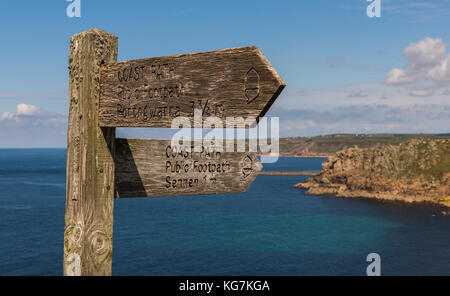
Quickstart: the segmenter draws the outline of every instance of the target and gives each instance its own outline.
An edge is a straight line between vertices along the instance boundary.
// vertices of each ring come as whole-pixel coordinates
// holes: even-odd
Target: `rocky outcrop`
[[[330,194],[339,197],[360,197],[393,200],[400,200],[408,202],[432,202],[450,207],[450,139],[415,139],[403,143],[397,146],[388,146],[377,148],[369,148],[361,149],[356,147],[338,152],[322,165],[323,169],[319,175],[311,177],[305,181],[294,186],[308,189],[307,194],[320,195]]]

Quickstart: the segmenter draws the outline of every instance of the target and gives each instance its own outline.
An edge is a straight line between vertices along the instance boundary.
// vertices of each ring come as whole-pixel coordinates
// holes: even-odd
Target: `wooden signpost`
[[[223,119],[230,117],[259,117],[265,114],[286,85],[258,48],[248,47],[123,62],[117,63],[118,38],[99,29],[93,29],[72,36],[70,44],[69,67],[69,123],[68,127],[66,208],[64,238],[64,275],[111,275],[114,198],[210,194],[245,192],[263,167],[254,152],[227,152],[211,151],[200,145],[201,150],[174,148],[169,140],[129,139],[115,139],[115,127],[171,127],[172,119],[182,116],[194,120],[194,109],[201,109],[203,117],[214,116]]]
[[[199,152],[195,152],[194,146],[178,150],[171,146],[171,140],[123,139],[116,139],[116,166],[115,183],[116,197],[145,197],[206,194],[225,193],[238,193],[246,191],[262,167],[255,153],[243,152],[219,152],[215,151],[209,152],[203,147]]]

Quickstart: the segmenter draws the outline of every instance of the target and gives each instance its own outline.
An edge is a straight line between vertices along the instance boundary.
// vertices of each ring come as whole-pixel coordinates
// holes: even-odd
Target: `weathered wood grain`
[[[115,168],[115,183],[116,197],[151,197],[162,196],[236,193],[245,192],[263,167],[257,157],[256,153],[244,152],[214,152],[207,154],[204,148],[199,152],[183,150],[179,154],[172,148],[170,140],[131,139],[116,139]]]
[[[91,30],[72,36],[70,43],[69,68],[69,118],[68,131],[66,205],[64,239],[64,275],[111,275],[112,251],[114,190],[114,160],[115,128],[100,128],[98,124],[98,104],[100,91],[99,80],[99,70],[102,65],[117,61],[118,41],[117,37],[97,29]],[[78,262],[82,265],[77,267]]]
[[[109,65],[101,69],[101,89],[99,113],[99,125],[106,127],[171,127],[172,119],[179,116],[193,119],[194,109],[202,109],[203,117],[216,116],[222,119],[229,117],[259,118],[264,115],[281,92],[285,86],[284,82],[262,53],[257,47],[243,47],[200,53],[179,55],[127,61]]]

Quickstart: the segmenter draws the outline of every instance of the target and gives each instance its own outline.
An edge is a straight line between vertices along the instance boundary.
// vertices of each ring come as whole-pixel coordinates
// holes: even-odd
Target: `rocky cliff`
[[[338,152],[322,165],[323,170],[319,175],[311,177],[305,181],[294,186],[308,189],[307,193],[317,195],[331,194],[340,197],[360,197],[407,201],[408,202],[432,202],[450,207],[450,139],[415,139],[402,143],[397,146],[387,146],[376,148],[352,148]]]

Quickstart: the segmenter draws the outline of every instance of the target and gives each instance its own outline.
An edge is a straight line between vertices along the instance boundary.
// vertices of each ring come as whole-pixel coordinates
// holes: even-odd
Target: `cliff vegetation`
[[[307,193],[317,195],[330,194],[340,197],[362,197],[392,200],[400,200],[408,202],[432,202],[450,207],[450,139],[442,138],[430,138],[426,139],[415,139],[407,141],[395,146],[391,145],[374,148],[351,148],[338,152],[322,165],[323,169],[320,174],[309,178],[305,181],[294,186],[308,189]]]

